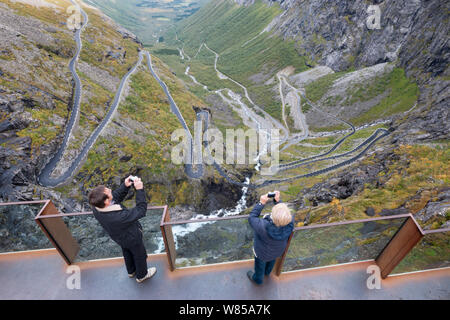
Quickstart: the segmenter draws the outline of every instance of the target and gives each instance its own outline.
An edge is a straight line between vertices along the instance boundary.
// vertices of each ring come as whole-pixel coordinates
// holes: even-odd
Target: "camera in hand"
[[[134,176],[130,176],[129,179],[132,184],[134,184],[134,181],[139,177]]]
[[[278,202],[275,200],[276,193],[274,192],[269,192],[267,196],[270,198],[273,198],[273,202],[276,203]]]

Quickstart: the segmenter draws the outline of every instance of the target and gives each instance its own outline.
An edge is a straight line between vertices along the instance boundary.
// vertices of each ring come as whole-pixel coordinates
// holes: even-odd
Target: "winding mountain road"
[[[114,99],[105,117],[86,141],[78,156],[73,160],[70,166],[64,173],[54,179],[51,175],[61,158],[67,146],[68,142],[79,116],[82,90],[81,81],[76,71],[76,64],[82,48],[81,33],[88,22],[88,16],[78,4],[71,0],[74,5],[78,6],[84,18],[84,22],[79,30],[78,28],[75,33],[75,39],[77,47],[77,52],[70,62],[69,67],[75,81],[74,100],[72,111],[67,125],[63,141],[54,156],[45,166],[41,171],[38,177],[38,183],[47,187],[54,187],[64,183],[75,174],[91,148],[103,130],[112,118],[119,104],[123,91],[124,86],[131,74],[135,71],[142,61],[143,57],[142,51],[140,52],[138,61],[127,73],[121,80]]]
[[[151,56],[148,51],[144,51],[147,57],[148,67],[151,73],[160,85],[165,93],[169,101],[172,113],[174,113],[178,119],[185,131],[190,147],[187,151],[188,151],[187,158],[185,165],[185,171],[187,175],[191,178],[199,179],[203,176],[204,168],[203,163],[195,164],[194,157],[194,148],[193,137],[178,107],[170,93],[170,92],[167,86],[160,78],[154,70],[152,64]],[[197,159],[201,159],[201,155],[197,154]]]
[[[208,47],[206,43],[204,43],[204,47],[215,55],[215,60],[214,67],[216,71],[219,78],[222,79],[226,79],[234,83],[243,89],[244,94],[247,99],[253,106],[256,110],[263,114],[264,114],[265,118],[269,120],[273,125],[273,127],[277,128],[283,132],[284,137],[281,141],[280,144],[287,140],[289,136],[288,129],[283,126],[279,121],[275,119],[270,115],[263,109],[256,104],[250,97],[247,88],[243,85],[237,81],[219,71],[217,67],[217,63],[220,56],[218,53]]]
[[[186,174],[191,178],[199,179],[204,175],[204,163],[194,164],[194,152],[197,152],[196,159],[202,159],[201,148],[194,151],[193,137],[184,119],[167,86],[154,70],[150,53],[146,51],[140,51],[138,61],[121,80],[113,102],[104,118],[87,140],[77,157],[73,160],[69,168],[58,177],[54,178],[51,175],[67,147],[68,142],[79,116],[82,90],[81,81],[76,71],[76,64],[82,49],[81,33],[88,23],[88,16],[77,3],[71,0],[79,9],[84,18],[82,26],[75,33],[75,38],[77,49],[75,56],[70,60],[69,67],[75,83],[73,105],[72,111],[65,132],[63,141],[53,158],[47,163],[38,176],[38,181],[42,186],[54,187],[63,183],[73,176],[103,130],[112,118],[119,104],[125,83],[141,63],[145,54],[147,58],[148,69],[160,85],[169,100],[171,110],[175,115],[185,131],[189,146],[185,167]],[[334,118],[350,126],[351,132],[342,138],[327,152],[311,157],[298,160],[274,167],[274,173],[296,168],[304,165],[327,160],[332,160],[348,156],[362,149],[362,151],[350,158],[340,163],[305,174],[281,179],[269,180],[257,185],[250,183],[248,179],[244,182],[238,182],[231,178],[220,165],[216,163],[211,155],[208,145],[206,143],[207,156],[209,161],[215,168],[228,182],[242,187],[256,189],[272,184],[292,181],[297,179],[319,175],[352,163],[364,155],[374,143],[390,133],[384,129],[378,129],[368,138],[354,149],[338,155],[328,156],[334,151],[349,137],[355,133],[355,128],[350,122]],[[242,88],[248,101],[258,110],[264,114],[275,127],[281,129],[285,135],[283,141],[287,141],[289,136],[288,129],[255,104],[251,99],[245,86],[223,74],[217,68],[218,54],[203,43],[198,50],[197,55],[203,46],[215,55],[215,69],[220,79],[228,79]],[[282,80],[295,91],[300,105],[300,96],[318,111],[324,113],[310,101],[306,97],[302,91],[295,88],[288,83],[286,79],[279,77],[280,85]],[[209,114],[205,111],[198,111],[196,120],[203,120],[206,125],[206,131],[209,121]],[[309,133],[306,123],[302,121],[304,132],[298,142],[306,138]],[[257,124],[258,130],[262,129],[260,124],[256,117],[252,120]],[[201,134],[196,144],[201,144]]]
[[[353,124],[324,112],[308,99],[302,91],[294,87],[283,77],[279,75],[280,87],[280,92],[284,103],[284,99],[281,89],[282,81],[294,91],[297,97],[298,107],[302,116],[300,103],[300,99],[304,99],[313,109],[349,126],[351,131],[342,138],[327,151],[321,154],[312,157],[300,159],[287,163],[272,168],[274,174],[280,172],[300,167],[305,165],[328,160],[333,160],[348,156],[362,149],[362,151],[350,158],[340,163],[318,170],[305,174],[281,179],[267,180],[260,184],[243,183],[232,179],[219,164],[212,159],[208,146],[206,146],[208,156],[210,161],[218,172],[230,183],[236,185],[255,189],[278,183],[293,181],[302,178],[315,176],[329,172],[350,164],[360,158],[378,141],[389,134],[389,131],[385,129],[378,129],[368,138],[356,147],[349,151],[338,155],[328,156],[338,148],[346,139],[355,134],[356,130]],[[288,141],[289,133],[287,127],[283,126],[255,104],[249,96],[246,87],[225,75],[217,69],[217,62],[220,57],[218,53],[208,47],[206,43],[202,43],[195,56],[199,53],[203,46],[215,55],[215,60],[214,67],[218,77],[221,79],[227,79],[233,82],[242,88],[248,101],[272,120],[276,127],[281,128],[285,134],[284,142],[293,143]],[[309,136],[309,131],[306,123],[306,119],[302,118],[300,120],[303,128],[302,136],[292,139],[297,144]],[[255,119],[253,119],[257,124],[260,129],[260,123]],[[208,116],[205,121],[208,121]]]

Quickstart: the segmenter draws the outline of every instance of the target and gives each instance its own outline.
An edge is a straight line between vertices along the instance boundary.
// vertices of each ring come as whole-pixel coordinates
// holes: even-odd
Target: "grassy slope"
[[[380,102],[372,107],[367,111],[352,118],[348,119],[356,126],[381,118],[406,111],[411,108],[418,99],[419,91],[417,84],[412,80],[407,78],[403,69],[399,68],[395,68],[390,72],[374,78],[370,83],[365,83],[357,84],[348,89],[344,97],[332,96],[321,102],[326,106],[332,109],[335,105],[354,106],[361,102],[364,102],[383,94],[387,94]],[[305,92],[308,98],[314,102],[320,102],[333,85],[334,81],[348,73],[346,72],[339,72],[326,75],[308,84],[305,88]],[[318,131],[339,129],[341,126],[311,129]]]
[[[131,31],[138,36],[141,41],[146,44],[153,44],[159,38],[152,35],[155,34],[161,35],[160,30],[164,31],[166,29],[178,19],[186,15],[190,14],[190,7],[171,7],[170,1],[156,1],[149,3],[149,7],[138,7],[139,4],[145,4],[145,1],[139,0],[121,0],[117,1],[111,0],[92,0],[92,2],[105,13],[127,29]],[[209,0],[200,0],[198,1],[189,1],[189,3],[196,3],[195,7],[204,3]],[[151,11],[156,8],[155,12]]]
[[[177,29],[178,36],[185,45],[184,49],[189,56],[193,57],[202,43],[204,42],[221,56],[218,62],[218,69],[231,78],[241,83],[248,88],[251,98],[274,117],[281,119],[281,111],[280,102],[275,99],[276,93],[269,91],[263,80],[252,81],[249,77],[259,74],[266,79],[273,77],[277,71],[291,65],[298,71],[306,70],[304,58],[298,55],[293,42],[285,41],[279,37],[266,32],[244,46],[246,42],[259,34],[270,22],[276,16],[281,13],[281,9],[276,5],[269,7],[260,1],[249,7],[239,6],[232,1],[226,0],[212,1],[192,16],[182,22]],[[212,68],[214,55],[203,49],[197,60],[193,65],[192,72],[196,78],[203,80],[208,87],[215,88],[222,88],[224,83],[216,77]],[[175,32],[171,29],[166,36],[169,45],[182,46],[175,41]]]
[[[80,56],[81,60],[100,68],[120,77],[126,74],[129,68],[134,65],[138,58],[138,51],[139,45],[130,39],[126,39],[108,23],[103,19],[98,10],[87,8],[83,8],[89,16],[89,22],[82,34],[83,48]],[[118,62],[117,59],[108,59],[105,57],[107,52],[118,48],[120,47],[126,50],[126,57],[122,63]]]
[[[138,173],[145,181],[154,183],[160,181],[148,189],[150,202],[159,205],[166,203],[171,204],[189,203],[189,197],[182,190],[187,188],[186,182],[180,181],[179,188],[167,186],[171,181],[184,180],[183,166],[171,163],[171,148],[179,142],[171,142],[171,132],[181,128],[179,121],[171,111],[167,99],[163,90],[147,69],[145,60],[137,72],[130,77],[130,93],[120,104],[114,120],[108,125],[114,134],[106,133],[101,135],[89,153],[86,161],[81,168],[73,183],[56,189],[62,192],[69,192],[82,182],[85,191],[100,183],[112,183],[116,177],[122,177],[131,173]],[[192,105],[203,107],[203,102],[188,92],[183,85],[167,68],[159,59],[153,57],[153,63],[159,75],[166,83],[188,125],[194,125],[195,115]],[[116,125],[122,121],[139,123],[136,127],[126,125],[128,130],[119,125]],[[133,157],[127,161],[118,161],[123,156]]]
[[[136,9],[136,0],[121,1],[99,0],[95,0],[91,2],[93,2],[100,10],[113,19],[129,30],[133,32],[136,30],[142,30],[146,25],[139,19],[139,15]],[[126,14],[122,13],[126,12]]]
[[[317,146],[317,147],[297,145],[293,145],[286,149],[286,153],[280,154],[280,160],[287,162],[320,154],[329,150],[333,144],[337,143],[344,135],[337,135],[335,136],[331,136],[316,138],[305,139],[304,142]],[[362,129],[357,131],[343,142],[338,149],[328,155],[331,156],[343,153],[351,150],[360,144],[364,140],[370,136],[379,128],[389,128],[384,124],[380,124],[375,126]]]
[[[108,126],[117,132],[117,135],[104,134],[98,139],[74,180],[67,185],[54,189],[74,199],[83,200],[83,191],[101,183],[115,183],[115,178],[137,171],[147,181],[163,181],[162,185],[155,184],[149,191],[152,203],[159,204],[189,203],[189,196],[191,189],[185,180],[182,166],[172,165],[170,157],[170,147],[176,143],[171,141],[171,133],[182,126],[171,111],[166,97],[162,89],[150,73],[144,60],[138,72],[130,77],[130,93],[120,104],[114,120]],[[18,3],[7,3],[19,14],[33,17],[53,25],[59,31],[51,34],[64,45],[66,57],[54,53],[59,46],[39,48],[41,55],[29,63],[31,77],[17,79],[6,73],[0,80],[0,84],[13,91],[23,90],[22,81],[40,88],[43,78],[55,88],[42,88],[58,97],[58,91],[63,91],[65,95],[61,100],[55,100],[56,108],[49,110],[38,105],[26,108],[37,121],[17,134],[31,137],[34,150],[38,150],[40,146],[53,140],[65,130],[64,126],[55,124],[52,118],[55,114],[64,120],[69,116],[70,98],[72,91],[71,77],[67,66],[75,51],[75,45],[72,32],[63,32],[61,26],[67,19],[69,15],[61,15],[49,8],[38,8]],[[112,76],[121,78],[138,59],[138,44],[129,39],[125,39],[116,31],[94,9],[85,9],[89,17],[89,24],[82,35],[83,47],[80,60],[108,72]],[[83,97],[89,97],[87,102],[82,103],[79,125],[86,135],[93,131],[105,114],[115,94],[79,70],[79,75],[83,83]],[[196,116],[191,106],[203,107],[204,103],[186,90],[185,85],[157,58],[153,58],[153,64],[160,77],[166,82],[187,123],[192,128]],[[105,59],[105,54],[120,47],[127,51],[126,58],[122,60]],[[62,72],[68,74],[67,79],[61,79],[45,64],[49,59],[57,63]],[[78,148],[83,144],[84,139],[75,139],[70,148]],[[123,120],[130,124],[131,131],[124,131],[119,124]],[[172,189],[164,183],[170,183],[172,179],[181,181],[172,181],[180,186]],[[121,156],[133,156],[129,161],[118,161]],[[25,45],[31,48],[34,44],[24,39]],[[2,58],[2,60],[11,59],[12,53]],[[134,129],[133,120],[138,124]]]
[[[8,1],[7,5],[16,10],[16,14],[32,17],[54,26],[58,31],[51,35],[58,39],[59,44],[48,46],[38,46],[42,54],[31,61],[28,67],[30,71],[28,79],[15,79],[9,84],[3,77],[0,84],[17,90],[18,85],[14,80],[18,80],[41,88],[41,78],[50,83],[55,90],[44,88],[57,96],[59,95],[53,91],[60,90],[70,93],[72,89],[71,82],[58,78],[54,70],[48,68],[46,62],[50,59],[57,62],[61,68],[68,72],[67,66],[75,51],[75,45],[72,32],[66,32],[60,31],[69,16],[65,10],[61,13],[55,12],[52,8],[42,7],[37,8],[32,6]],[[138,58],[138,44],[129,39],[123,39],[122,35],[105,22],[97,10],[84,8],[89,17],[89,23],[82,35],[83,49],[80,55],[80,60],[107,71],[113,76],[120,78],[124,76],[130,67],[134,65]],[[83,73],[78,72],[83,84],[83,94],[90,97],[87,103],[81,103],[79,129],[74,132],[77,139],[73,145],[69,145],[69,149],[80,147],[86,135],[94,129],[98,122],[88,118],[93,114],[98,120],[104,116],[115,93],[109,91]],[[40,124],[36,126],[31,126],[18,133],[22,136],[31,136],[33,143],[33,147],[37,149],[41,145],[54,139],[62,130],[61,126],[52,123],[51,118],[52,113],[67,119],[69,99],[62,99],[65,101],[56,101],[56,110],[50,110],[35,108],[27,109]],[[122,62],[112,59],[106,59],[105,56],[108,51],[121,46],[127,53],[125,58]],[[69,6],[70,2],[53,1],[64,8]],[[25,43],[29,46],[35,45],[24,39]],[[57,51],[63,51],[60,55],[54,53]]]
[[[36,7],[8,0],[4,3],[18,15],[37,19],[55,28],[54,32],[49,35],[57,38],[58,44],[43,45],[29,41],[23,34],[20,38],[25,48],[13,48],[18,51],[25,50],[32,52],[39,51],[38,55],[31,55],[32,60],[26,62],[26,68],[22,68],[26,75],[18,74],[7,74],[0,78],[0,85],[12,91],[25,92],[24,96],[35,99],[43,93],[37,92],[32,98],[27,91],[29,86],[33,86],[49,93],[60,99],[53,99],[56,108],[50,110],[37,105],[26,107],[25,111],[30,112],[36,122],[17,133],[22,137],[30,137],[32,141],[32,156],[36,156],[41,145],[49,143],[63,131],[63,127],[53,122],[52,115],[65,119],[68,115],[67,103],[69,103],[68,94],[60,96],[61,92],[71,92],[72,86],[69,79],[60,77],[62,70],[66,70],[69,61],[75,49],[75,44],[71,33],[61,28],[62,23],[65,23],[69,16],[64,9],[68,7],[67,2],[56,0],[50,1],[61,7],[62,12],[56,12],[52,8]],[[11,51],[11,54],[5,57],[0,56],[0,60],[17,59]]]
[[[448,172],[450,172],[449,162],[450,152],[448,147],[415,145],[411,146],[402,146],[394,152],[402,159],[395,163],[385,172],[380,173],[380,179],[384,182],[379,187],[375,186],[367,185],[365,189],[359,194],[343,200],[316,207],[312,207],[306,210],[302,210],[297,213],[300,221],[309,212],[312,224],[320,221],[328,214],[330,210],[334,210],[337,204],[345,211],[344,219],[348,220],[361,219],[366,218],[365,209],[369,207],[374,207],[376,214],[380,213],[382,209],[392,209],[397,208],[406,203],[406,205],[413,214],[421,210],[432,197],[436,190],[450,183]],[[407,200],[418,193],[423,193],[423,197],[422,201],[409,203]],[[447,218],[443,217],[443,220],[427,222],[427,226],[437,221],[435,227],[439,227]],[[373,159],[369,158],[362,161],[370,164]],[[332,217],[329,222],[336,221],[337,217]],[[422,192],[425,190],[429,192]]]
[[[417,84],[410,79],[406,78],[404,70],[400,68],[395,68],[392,72],[382,77],[376,79],[371,85],[367,86],[360,85],[357,89],[356,93],[352,96],[353,101],[360,101],[363,99],[367,99],[381,92],[388,91],[388,95],[379,103],[366,112],[352,119],[355,125],[360,125],[368,122],[374,119],[385,117],[398,113],[407,111],[412,107],[417,100],[419,95],[419,90]]]
[[[84,8],[89,17],[89,22],[82,34],[83,48],[80,55],[80,60],[90,65],[106,71],[112,76],[120,79],[125,75],[130,68],[134,66],[138,59],[138,51],[139,45],[130,39],[126,39],[108,23],[104,19],[97,9]],[[77,70],[83,85],[83,96],[88,97],[87,101],[81,103],[80,110],[79,127],[74,130],[73,134],[75,138],[68,146],[68,150],[73,149],[78,149],[89,134],[95,129],[99,122],[106,114],[114,97],[116,92],[108,90],[100,84],[96,82],[87,75]],[[109,51],[118,52],[126,52],[125,58],[115,59],[105,57]]]

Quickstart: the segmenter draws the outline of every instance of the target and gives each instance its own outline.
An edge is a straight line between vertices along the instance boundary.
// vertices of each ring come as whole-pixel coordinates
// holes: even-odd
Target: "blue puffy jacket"
[[[281,227],[277,227],[268,215],[262,219],[259,217],[264,206],[260,202],[252,210],[248,219],[250,225],[254,231],[254,250],[257,257],[266,262],[274,260],[282,255],[286,247],[288,239],[294,228],[294,217],[288,225]]]

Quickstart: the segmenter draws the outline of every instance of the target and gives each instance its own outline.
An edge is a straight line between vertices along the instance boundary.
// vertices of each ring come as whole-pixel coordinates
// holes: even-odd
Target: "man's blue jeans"
[[[253,280],[258,284],[262,284],[263,282],[264,275],[268,276],[271,272],[275,264],[276,260],[274,260],[266,262],[260,259],[255,256],[255,272],[253,276]]]

